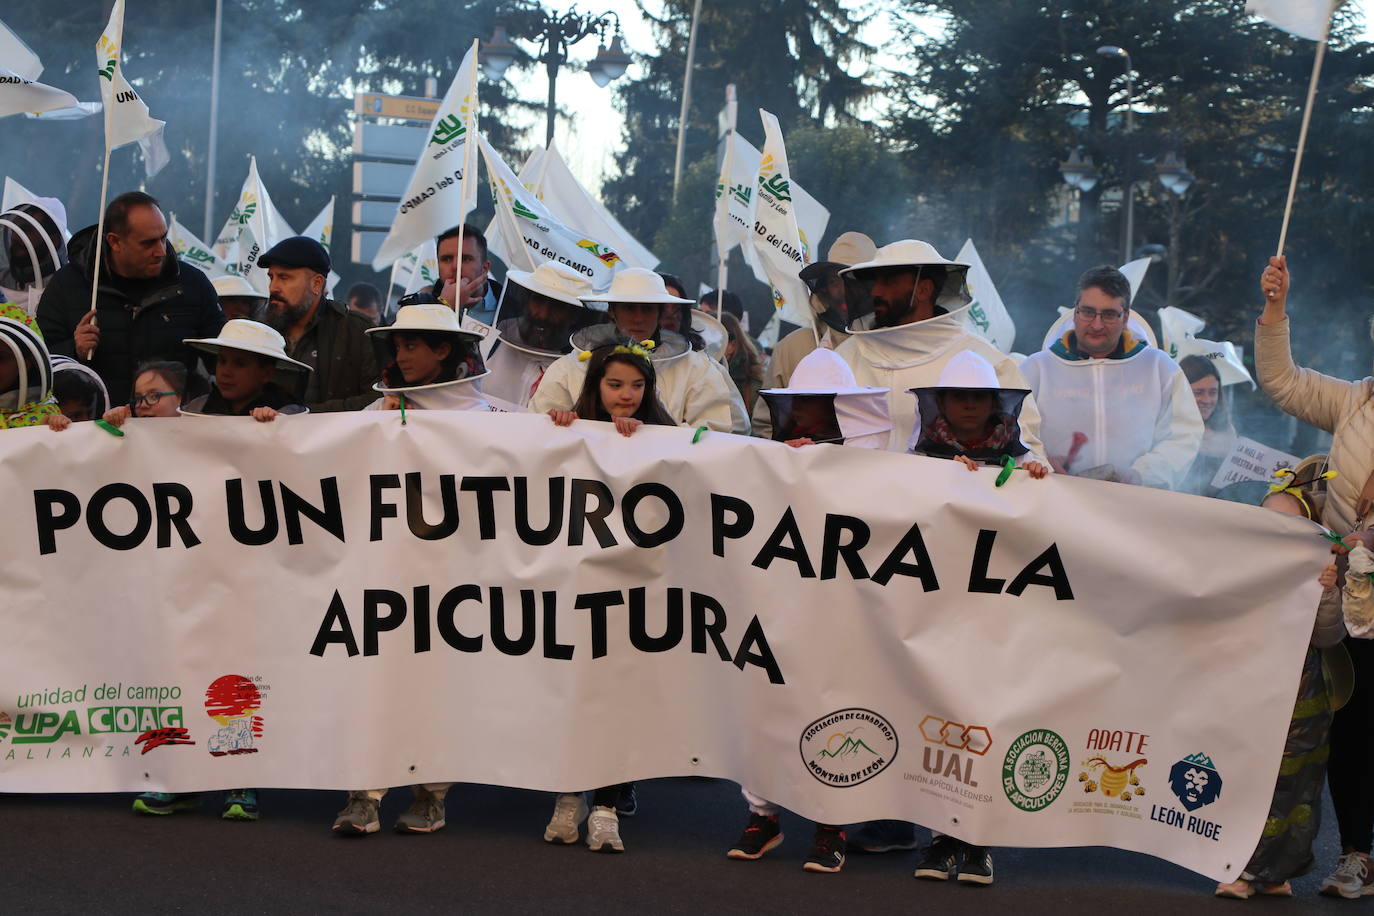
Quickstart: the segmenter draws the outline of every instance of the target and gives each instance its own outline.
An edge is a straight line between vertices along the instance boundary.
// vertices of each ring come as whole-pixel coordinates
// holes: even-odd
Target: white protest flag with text
[[[116,0],[106,27],[97,43],[96,55],[105,115],[106,145],[111,150],[137,141],[143,153],[147,175],[151,178],[168,160],[162,133],[165,123],[151,117],[147,106],[125,77],[122,64],[123,44],[124,0]]]
[[[1343,0],[1246,0],[1246,11],[1291,34],[1314,41],[1321,41],[1326,38],[1333,13]]]
[[[719,260],[724,261],[735,247],[739,246],[746,262],[759,282],[767,284],[769,280],[752,245],[752,241],[756,219],[758,172],[762,153],[732,129],[726,137],[716,189],[713,228]]]
[[[4,23],[0,21],[0,117],[24,113],[49,111],[78,106],[78,99],[65,91],[37,82],[43,67],[38,55]]]
[[[439,279],[437,250],[435,238],[428,238],[402,258],[398,265],[396,282],[403,288],[405,295],[433,289]]]
[[[319,241],[328,253],[331,247],[335,202],[335,198],[332,194],[330,200],[311,222],[301,235]],[[331,296],[334,289],[342,278],[331,269],[326,282],[326,294]]]
[[[1205,323],[1200,317],[1176,307],[1168,306],[1158,310],[1161,334],[1161,346],[1174,360],[1181,360],[1184,356],[1197,355],[1209,359],[1217,368],[1223,385],[1247,382],[1253,386],[1254,382],[1243,360],[1243,351],[1235,344],[1229,341],[1215,341],[1200,338],[1196,335],[1204,329]]]
[[[0,21],[0,64],[22,78],[29,80],[37,80],[43,71],[43,66],[39,57],[19,36],[2,21]]]
[[[502,249],[509,255],[506,259],[509,267],[530,271],[546,261],[556,261],[584,275],[590,282],[594,291],[605,291],[609,286],[613,275],[623,264],[618,254],[610,245],[594,239],[556,219],[534,193],[524,186],[482,133],[476,134],[488,174],[496,211],[495,227],[502,238]]]
[[[373,269],[383,270],[427,238],[434,238],[451,227],[461,224],[476,204],[477,184],[475,175],[464,181],[465,171],[474,160],[467,145],[477,127],[477,43],[474,39],[440,105],[428,140],[419,155],[389,232],[373,260]]]
[[[749,241],[758,256],[773,288],[774,305],[781,310],[782,319],[804,327],[812,324],[808,290],[797,274],[807,262],[794,209],[790,175],[782,133],[776,117],[767,111],[759,109],[765,132],[765,141],[759,166],[756,189],[755,230]]]
[[[236,272],[236,264],[232,268],[218,257],[212,248],[196,236],[176,218],[175,214],[170,214],[167,238],[178,258],[194,265],[211,278],[222,276]]]
[[[1015,337],[1015,325],[1004,304],[972,240],[968,238],[954,261],[970,265],[967,281],[973,300],[968,312],[966,322],[970,330],[1005,353],[1011,353]]]
[[[239,258],[239,272],[256,290],[264,295],[268,294],[268,279],[265,270],[257,266],[257,259],[273,245],[296,234],[276,208],[258,174],[255,157],[250,157],[249,171],[230,219],[238,228]]]

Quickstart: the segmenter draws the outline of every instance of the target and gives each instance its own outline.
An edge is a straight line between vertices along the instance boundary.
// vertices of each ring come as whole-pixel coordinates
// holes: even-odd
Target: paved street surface
[[[758,862],[737,862],[723,855],[744,824],[745,807],[733,783],[673,778],[640,784],[639,816],[622,819],[623,855],[592,854],[583,846],[548,846],[541,838],[553,801],[545,794],[481,786],[458,786],[449,794],[448,828],[430,837],[391,834],[390,825],[409,802],[408,790],[393,792],[383,805],[383,833],[347,841],[328,831],[343,793],[269,790],[262,794],[263,819],[254,824],[221,821],[217,794],[201,810],[158,818],[134,816],[127,796],[0,796],[0,823],[4,824],[0,913],[182,912],[199,913],[557,912],[798,913],[862,916],[888,912],[1062,914],[1090,913],[1094,916],[1250,912],[1371,914],[1374,902],[1316,898],[1315,887],[1335,862],[1336,841],[1329,807],[1317,853],[1320,871],[1297,882],[1298,900],[1213,900],[1211,881],[1153,858],[1104,848],[996,851],[996,886],[979,888],[913,879],[914,852],[851,857],[840,875],[815,875],[800,870],[811,836],[811,825],[784,813],[785,844]]]

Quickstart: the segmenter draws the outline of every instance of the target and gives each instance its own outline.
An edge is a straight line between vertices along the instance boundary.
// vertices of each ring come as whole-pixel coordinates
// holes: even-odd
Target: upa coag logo
[[[6,711],[0,711],[0,742],[3,742],[8,736],[12,728],[13,722],[11,717]]]
[[[884,717],[868,709],[848,708],[824,716],[808,725],[803,731],[799,744],[802,761],[813,777],[824,784],[837,787],[849,787],[867,781],[888,767],[895,758],[898,750],[898,739],[894,728]]]
[[[257,211],[257,204],[255,195],[248,192],[230,214],[230,221],[241,225],[245,225]]]
[[[1012,804],[1024,811],[1037,812],[1047,807],[1058,797],[1065,787],[1070,767],[1070,757],[1067,745],[1057,733],[1044,729],[1034,729],[1019,736],[1010,746],[1003,762],[1002,784],[1004,792]]]

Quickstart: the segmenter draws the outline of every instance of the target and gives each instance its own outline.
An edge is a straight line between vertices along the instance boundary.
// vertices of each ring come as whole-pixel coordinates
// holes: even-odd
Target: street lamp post
[[[1195,181],[1195,177],[1188,169],[1183,158],[1170,150],[1156,165],[1156,171],[1159,181],[1170,193],[1168,254],[1166,268],[1166,306],[1177,306],[1178,293],[1181,282],[1182,255],[1181,236],[1183,198]]]
[[[1133,148],[1134,116],[1134,89],[1133,70],[1129,53],[1119,46],[1100,46],[1096,53],[1102,57],[1123,58],[1127,85],[1127,118],[1126,122],[1127,142],[1127,152],[1125,165],[1126,175],[1124,210],[1124,222],[1122,263],[1131,261],[1134,229],[1133,207],[1134,201],[1134,152]]]
[[[580,13],[574,6],[560,16],[534,3],[503,13],[494,28],[492,38],[482,46],[480,56],[483,73],[490,80],[499,81],[522,52],[510,40],[510,36],[539,43],[539,53],[535,59],[545,65],[548,79],[546,146],[553,140],[556,111],[556,83],[558,71],[568,60],[568,51],[571,46],[596,33],[601,43],[597,54],[587,65],[588,73],[600,88],[623,74],[631,61],[623,46],[618,15],[609,11],[597,15]],[[607,33],[614,23],[612,38],[607,42]]]

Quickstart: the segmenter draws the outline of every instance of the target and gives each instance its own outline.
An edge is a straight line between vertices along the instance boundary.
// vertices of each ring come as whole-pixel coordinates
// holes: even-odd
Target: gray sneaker
[[[619,834],[617,813],[614,808],[607,806],[598,806],[593,808],[588,820],[587,846],[594,852],[624,852],[624,846]]]
[[[347,805],[338,815],[332,827],[333,831],[342,836],[359,836],[377,832],[380,828],[379,813],[379,803],[371,798],[364,792],[349,792]]]
[[[545,842],[571,844],[576,843],[580,837],[579,825],[587,815],[588,810],[582,794],[563,793],[557,796],[554,811],[544,833]]]
[[[1340,897],[1347,899],[1357,899],[1364,896],[1374,896],[1374,875],[1371,871],[1368,860],[1358,852],[1351,851],[1340,855],[1337,869],[1324,880],[1318,891],[1320,895]]]
[[[399,833],[434,833],[445,826],[445,809],[444,798],[418,785],[413,787],[414,799],[406,812],[399,816],[395,824],[395,830]]]

